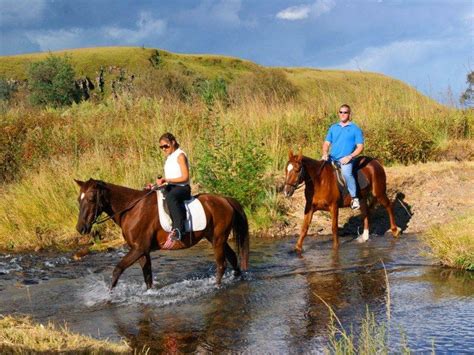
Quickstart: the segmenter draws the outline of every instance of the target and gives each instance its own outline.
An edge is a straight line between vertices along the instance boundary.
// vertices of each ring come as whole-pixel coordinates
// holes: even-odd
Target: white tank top
[[[164,167],[165,178],[168,179],[181,178],[182,174],[180,166],[178,162],[178,158],[180,154],[184,154],[187,159],[187,157],[186,153],[182,150],[183,149],[177,148],[173,153],[168,156],[165,162]],[[188,185],[190,182],[188,179],[188,181],[181,183],[170,183],[174,185],[184,186]]]

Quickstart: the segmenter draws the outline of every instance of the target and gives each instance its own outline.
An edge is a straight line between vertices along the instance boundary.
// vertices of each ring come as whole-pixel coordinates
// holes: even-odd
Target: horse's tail
[[[236,239],[237,251],[240,256],[240,260],[241,268],[244,271],[248,269],[249,263],[249,227],[247,217],[243,208],[240,203],[236,200],[229,197],[225,197],[230,204],[234,210],[233,219],[232,225],[233,233]]]

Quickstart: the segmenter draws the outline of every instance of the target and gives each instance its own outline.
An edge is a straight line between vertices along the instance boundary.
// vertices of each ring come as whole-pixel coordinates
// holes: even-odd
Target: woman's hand
[[[156,184],[159,186],[164,185],[162,184],[166,183],[166,179],[164,178],[157,178],[156,180]]]

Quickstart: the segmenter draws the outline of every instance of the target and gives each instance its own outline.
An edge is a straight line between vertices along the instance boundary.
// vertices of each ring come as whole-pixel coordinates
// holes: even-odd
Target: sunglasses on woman
[[[170,148],[170,145],[166,144],[162,145],[160,145],[159,148],[163,150],[166,149]]]

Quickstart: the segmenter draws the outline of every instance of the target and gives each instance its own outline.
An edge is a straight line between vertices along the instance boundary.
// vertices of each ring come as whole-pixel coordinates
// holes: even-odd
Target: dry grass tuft
[[[432,256],[440,260],[443,265],[468,270],[474,270],[474,211],[470,211],[469,213],[447,224],[434,226],[429,230],[427,234],[422,237],[425,242],[431,249],[428,253]]]
[[[69,331],[66,326],[59,329],[49,322],[47,325],[39,324],[35,324],[30,318],[25,317],[0,316],[0,352],[5,353],[17,354],[44,353],[52,353],[65,352],[77,354],[114,354],[131,353],[132,350],[126,342],[120,343],[114,343],[106,341],[102,341],[81,335],[75,334]]]

